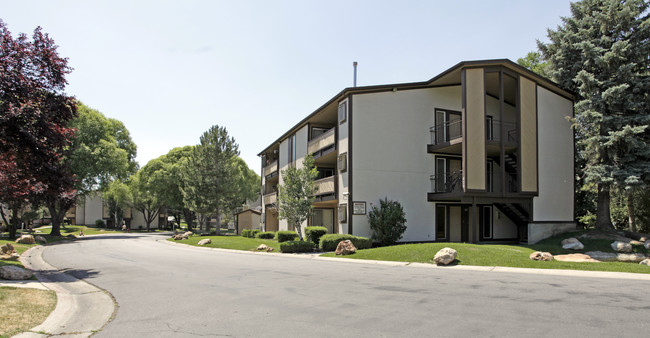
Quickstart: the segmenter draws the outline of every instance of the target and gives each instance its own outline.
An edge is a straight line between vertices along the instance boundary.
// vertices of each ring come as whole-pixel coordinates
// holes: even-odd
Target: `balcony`
[[[315,202],[333,200],[337,199],[336,194],[337,175],[327,177],[314,181],[315,192],[314,195],[316,198]]]
[[[431,152],[454,154],[460,154],[462,150],[461,146],[462,140],[462,120],[458,119],[459,120],[450,121],[433,126],[429,128],[431,137],[431,141],[428,147],[428,152],[433,153]]]
[[[333,127],[326,132],[311,140],[308,144],[308,153],[314,155],[314,158],[317,158],[327,154],[335,150],[336,148],[336,129],[337,128]]]
[[[462,182],[463,178],[462,171],[455,171],[450,173],[446,173],[443,175],[430,175],[431,187],[431,191],[428,195],[428,201],[449,200],[456,200],[461,198],[464,193]]]
[[[264,167],[264,175],[267,177],[273,174],[277,174],[278,168],[278,162],[279,161],[275,160],[268,165]]]
[[[265,194],[264,197],[264,205],[278,204],[277,203],[277,192],[271,192],[273,193]]]

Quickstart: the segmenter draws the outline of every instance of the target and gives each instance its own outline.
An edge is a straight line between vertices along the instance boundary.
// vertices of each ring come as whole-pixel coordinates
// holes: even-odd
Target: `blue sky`
[[[107,116],[123,121],[138,146],[138,162],[142,165],[176,147],[198,143],[200,135],[213,125],[225,126],[238,143],[242,157],[259,175],[260,161],[256,155],[288,129],[344,88],[352,86],[352,61],[359,61],[358,86],[427,80],[461,61],[502,58],[517,59],[536,49],[536,39],[546,41],[546,28],[555,28],[561,23],[560,16],[570,16],[569,1],[544,0],[498,1],[234,1],[60,1],[0,0],[0,16],[14,35],[23,32],[29,34],[39,25],[58,43],[60,55],[67,57],[74,70],[68,77],[67,92]]]

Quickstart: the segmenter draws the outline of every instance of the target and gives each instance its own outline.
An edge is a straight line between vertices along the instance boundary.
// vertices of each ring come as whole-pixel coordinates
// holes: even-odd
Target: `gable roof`
[[[354,87],[348,87],[344,89],[307,116],[282,135],[258,154],[260,156],[305,125],[314,116],[330,105],[343,99],[350,94],[358,94],[381,91],[412,89],[444,86],[461,85],[461,71],[466,68],[492,67],[501,66],[511,70],[530,79],[539,85],[557,94],[570,100],[573,100],[575,94],[567,90],[561,89],[558,84],[547,78],[539,75],[520,65],[508,59],[491,59],[487,60],[462,61],[427,81]]]

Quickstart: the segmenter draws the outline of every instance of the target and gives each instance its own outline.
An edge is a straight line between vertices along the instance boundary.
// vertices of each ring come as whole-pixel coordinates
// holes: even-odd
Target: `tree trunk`
[[[627,205],[629,221],[629,228],[631,232],[636,232],[635,217],[635,213],[633,197],[632,191],[627,191],[626,195],[627,199]]]
[[[183,211],[184,217],[187,224],[187,230],[189,231],[193,231],[194,221],[194,216],[191,210],[184,208]],[[180,218],[179,220],[179,228],[180,226]]]
[[[10,239],[15,239],[19,221],[18,214],[19,209],[17,206],[13,206],[15,207],[12,207],[12,219],[10,220],[10,224],[8,224],[9,238]]]
[[[615,230],[613,225],[611,221],[610,210],[610,195],[609,186],[605,184],[601,183],[599,185],[598,183],[597,202],[596,221],[595,228],[599,230],[610,231]]]
[[[52,224],[50,235],[55,236],[61,236],[60,228],[62,223],[62,221],[65,215],[66,210],[61,210],[57,211],[56,206],[48,206],[48,209],[50,213],[51,217]]]

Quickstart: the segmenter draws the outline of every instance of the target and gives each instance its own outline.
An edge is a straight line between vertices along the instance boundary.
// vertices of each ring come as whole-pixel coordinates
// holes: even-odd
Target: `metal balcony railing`
[[[462,120],[457,120],[453,121],[447,122],[430,127],[431,140],[431,144],[434,145],[445,143],[458,138],[462,137]]]
[[[439,176],[433,175],[430,176],[431,184],[431,189],[433,193],[449,193],[455,191],[462,191],[462,171],[459,170]]]
[[[462,137],[462,120],[455,120],[430,127],[431,141],[432,146],[452,141],[453,140]],[[505,130],[505,142],[517,142],[517,136],[518,136],[516,123],[512,122],[503,121],[486,118],[485,127],[486,125],[486,140],[493,141],[501,141],[501,129]]]

